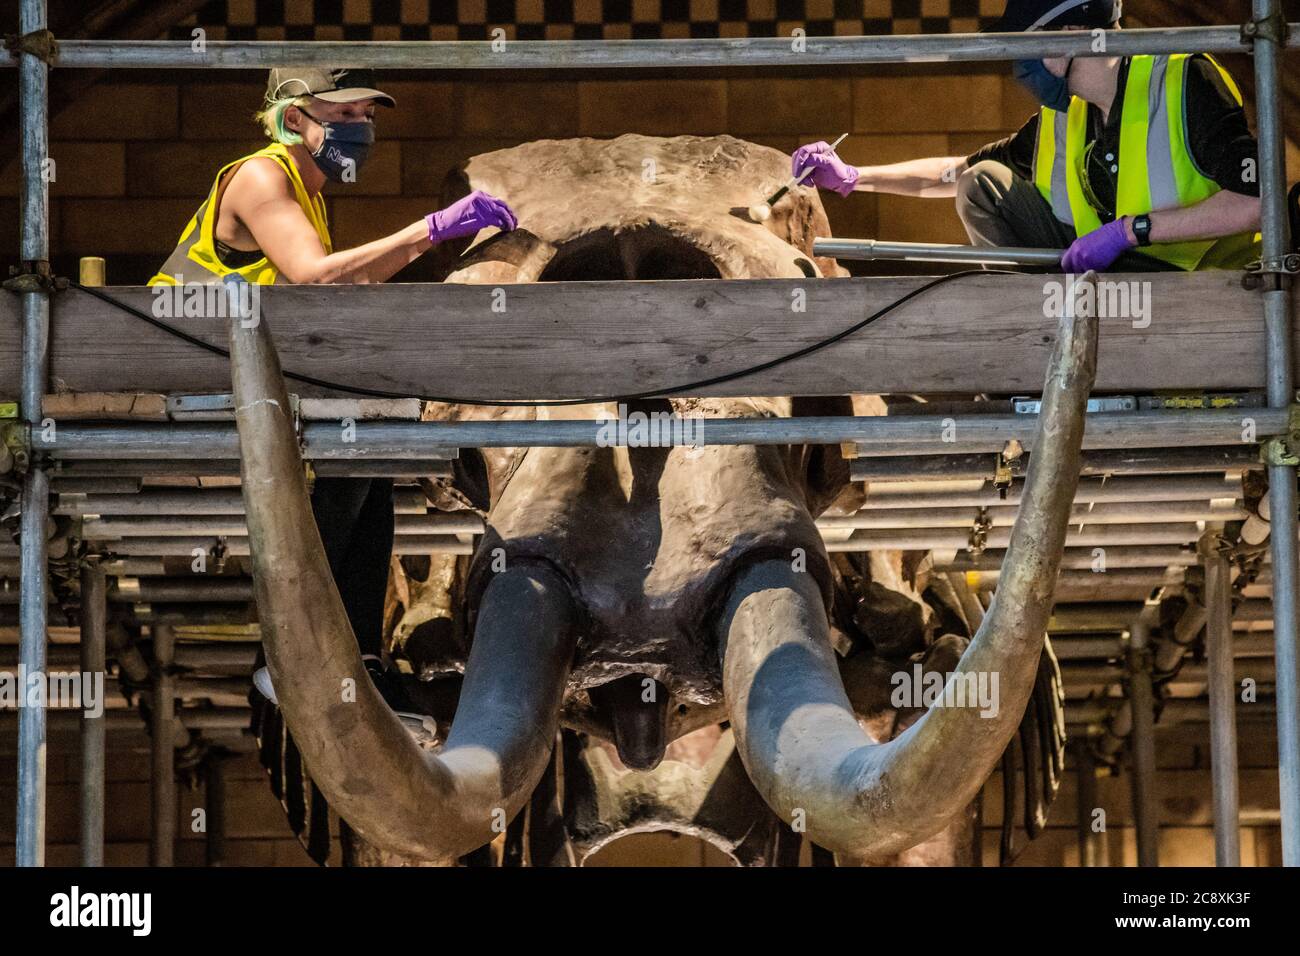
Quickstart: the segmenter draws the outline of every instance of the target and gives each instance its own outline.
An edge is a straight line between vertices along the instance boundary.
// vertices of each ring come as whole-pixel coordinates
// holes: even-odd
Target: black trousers
[[[311,504],[332,574],[363,655],[379,655],[383,648],[383,611],[394,537],[393,480],[377,478],[318,478],[313,488]]]
[[[979,246],[1020,247],[1066,249],[1076,240],[1075,229],[1057,219],[1049,203],[1034,185],[1003,164],[992,161],[982,161],[969,168],[958,181],[956,205],[957,212],[973,244]],[[1177,267],[1134,251],[1123,254],[1114,267],[1115,271],[1141,272],[1162,271],[1179,271]]]

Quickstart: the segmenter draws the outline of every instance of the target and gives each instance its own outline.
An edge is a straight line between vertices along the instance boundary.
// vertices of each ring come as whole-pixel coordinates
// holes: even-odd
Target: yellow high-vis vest
[[[150,280],[149,285],[174,285],[184,283],[210,284],[220,282],[224,276],[237,274],[251,284],[268,285],[275,284],[280,276],[277,267],[264,257],[246,266],[231,268],[222,263],[217,255],[215,235],[216,216],[209,213],[216,203],[227,173],[252,158],[267,157],[278,163],[289,177],[298,203],[318,234],[327,254],[333,252],[323,197],[309,195],[286,146],[277,143],[228,164],[219,171],[208,196],[185,228],[177,245],[157,274]]]
[[[1194,205],[1219,192],[1221,187],[1199,169],[1189,146],[1186,106],[1186,71],[1190,54],[1132,56],[1122,106],[1116,217],[1135,216]],[[1035,186],[1050,204],[1058,220],[1073,227],[1080,237],[1102,227],[1101,217],[1089,200],[1083,182],[1088,129],[1088,103],[1075,96],[1067,113],[1045,108],[1041,112],[1034,162]],[[1241,268],[1260,256],[1260,234],[1244,233],[1213,240],[1153,244],[1138,251],[1184,269]],[[1228,73],[1212,60],[1239,105],[1242,101],[1240,91]]]

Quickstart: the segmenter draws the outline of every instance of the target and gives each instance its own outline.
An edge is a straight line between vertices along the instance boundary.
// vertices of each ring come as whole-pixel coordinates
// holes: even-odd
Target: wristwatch
[[[1150,236],[1152,225],[1150,215],[1145,214],[1133,218],[1132,223],[1132,228],[1139,247],[1146,247],[1152,244]]]

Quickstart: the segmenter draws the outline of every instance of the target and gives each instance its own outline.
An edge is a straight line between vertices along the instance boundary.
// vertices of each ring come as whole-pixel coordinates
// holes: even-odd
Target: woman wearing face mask
[[[377,89],[370,70],[272,69],[263,110],[255,117],[273,143],[220,169],[208,197],[185,228],[176,247],[150,284],[212,283],[234,273],[255,284],[384,282],[438,242],[473,235],[490,226],[506,232],[517,227],[514,214],[504,202],[479,191],[390,235],[351,249],[334,251],[321,192],[327,180],[345,185],[358,181],[375,138],[376,106],[394,107],[394,98]],[[396,709],[410,709],[398,677],[382,663],[382,614],[394,533],[393,484],[390,479],[317,478],[313,488],[312,505],[329,563],[368,670],[386,699]],[[258,690],[275,699],[264,667],[254,676]]]
[[[856,190],[956,199],[957,211],[973,244],[985,246],[1020,246],[1063,249],[1062,268],[1072,273],[1116,267],[1132,271],[1240,268],[1260,256],[1256,141],[1249,130],[1240,95],[1230,76],[1210,56],[1159,56],[1062,58],[1014,63],[1014,75],[1043,106],[1016,134],[965,157],[935,157],[876,167],[852,168],[820,142],[799,149],[792,158],[796,175],[811,166],[811,182],[847,195]],[[1003,32],[1118,29],[1122,0],[1011,0],[998,29]]]
[[[345,185],[358,181],[374,140],[376,106],[394,107],[393,98],[375,88],[371,71],[300,69],[271,70],[264,108],[256,117],[273,144],[220,169],[208,197],[183,231],[179,244],[150,284],[207,283],[236,272],[252,283],[364,283],[385,281],[439,241],[474,235],[486,226],[511,231],[517,224],[507,204],[479,191],[392,234],[348,250],[334,251],[320,192],[328,179]]]

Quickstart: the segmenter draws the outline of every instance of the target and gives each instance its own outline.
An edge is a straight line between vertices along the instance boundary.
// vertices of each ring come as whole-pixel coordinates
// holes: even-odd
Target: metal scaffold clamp
[[[15,294],[43,293],[50,294],[68,289],[68,281],[66,277],[57,277],[51,274],[47,260],[28,264],[34,271],[19,272],[17,267],[11,267],[9,278],[0,283],[0,287]]]
[[[993,487],[998,491],[1000,499],[1005,499],[1011,486],[1013,478],[1013,463],[1018,461],[1024,453],[1023,445],[1018,440],[1012,440],[1007,443],[997,456],[993,480]],[[1032,414],[1038,414],[1036,409]]]
[[[58,43],[53,33],[47,29],[38,29],[22,35],[5,34],[5,48],[10,54],[11,58],[16,58],[21,54],[35,56],[49,66],[55,65],[59,52]]]
[[[1286,466],[1293,467],[1300,466],[1300,404],[1293,402],[1288,409],[1287,434],[1273,437],[1262,443],[1260,457],[1262,463],[1272,466]]]
[[[1275,288],[1283,281],[1300,273],[1300,253],[1288,253],[1281,256],[1256,260],[1246,265],[1243,286],[1249,290],[1260,289],[1266,276],[1272,278],[1271,286]]]
[[[1280,46],[1284,46],[1289,38],[1289,25],[1283,12],[1280,8],[1272,15],[1267,17],[1246,22],[1241,26],[1241,35],[1243,43],[1252,44],[1259,40],[1263,40],[1275,43]]]
[[[1212,557],[1221,556],[1231,558],[1234,552],[1234,544],[1220,531],[1207,532],[1198,540],[1196,550],[1198,555],[1204,557]]]
[[[1155,655],[1151,648],[1146,646],[1135,646],[1130,638],[1125,649],[1124,655],[1125,673],[1126,677],[1130,682],[1136,675],[1155,675]]]
[[[973,555],[978,556],[984,552],[987,546],[987,536],[993,527],[992,520],[987,507],[981,507],[971,530],[968,541],[968,549]]]
[[[29,428],[20,417],[17,403],[0,403],[0,475],[10,473],[25,473],[30,460]]]

